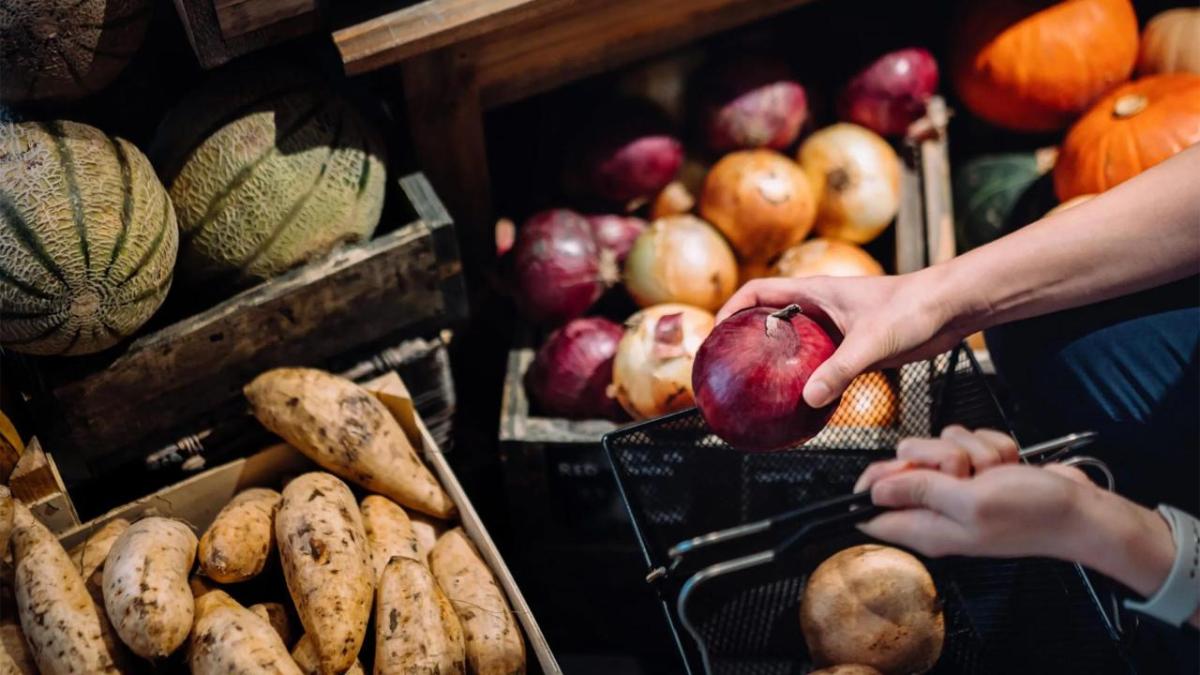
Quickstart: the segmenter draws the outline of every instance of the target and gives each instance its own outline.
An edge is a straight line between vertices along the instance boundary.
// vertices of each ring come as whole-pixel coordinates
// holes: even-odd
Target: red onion
[[[763,147],[782,150],[793,143],[808,115],[808,106],[805,90],[794,78],[786,64],[762,57],[743,57],[721,64],[705,78],[706,91],[701,94],[701,126],[706,143],[714,152]]]
[[[552,333],[540,349],[526,374],[526,387],[543,412],[550,415],[571,418],[605,418],[620,421],[628,418],[620,404],[606,393],[613,376],[613,361],[624,329],[618,324],[600,317],[590,317],[573,320]]]
[[[910,124],[924,114],[927,100],[936,92],[939,78],[937,63],[932,55],[924,48],[907,48],[885,54],[855,76],[846,86],[838,100],[838,114],[840,118],[866,127],[882,135],[902,136]]]
[[[697,405],[712,431],[736,449],[752,452],[776,451],[799,445],[820,432],[839,405],[840,399],[815,410],[803,401],[802,392],[813,371],[834,353],[835,346],[831,338],[818,324],[802,314],[797,304],[781,309],[759,307],[744,309],[717,325],[697,352],[692,374],[693,390]]]
[[[616,279],[617,269],[611,253],[604,253],[597,245],[588,222],[581,214],[565,209],[554,209],[538,213],[528,219],[520,228],[513,251],[513,266],[517,278],[518,302],[529,318],[539,323],[557,325],[582,315]]]
[[[589,126],[574,165],[567,178],[570,187],[622,205],[635,200],[653,197],[676,176],[683,162],[683,148],[680,140],[669,132],[669,126],[656,108],[640,102],[626,102],[607,111],[598,129]]]
[[[587,219],[591,227],[595,239],[600,248],[612,251],[618,263],[623,263],[639,234],[646,229],[648,223],[637,217],[609,214],[601,215],[588,215]]]

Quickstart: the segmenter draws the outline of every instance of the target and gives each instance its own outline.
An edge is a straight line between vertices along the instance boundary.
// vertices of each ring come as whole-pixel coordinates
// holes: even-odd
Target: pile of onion
[[[637,238],[647,228],[647,223],[640,218],[613,214],[599,214],[586,216],[597,245],[603,250],[611,251],[618,264],[623,263]]]
[[[885,54],[854,76],[842,91],[838,101],[838,118],[866,127],[884,136],[902,136],[910,124],[924,114],[927,101],[936,92],[939,78],[938,68],[933,55],[923,48],[907,48]]]
[[[756,307],[741,310],[717,325],[696,354],[692,383],[697,406],[711,430],[735,449],[751,452],[765,452],[786,449],[803,443],[821,431],[837,407],[838,400],[818,409],[811,408],[801,396],[805,386],[815,369],[833,354],[835,346],[829,335],[815,322],[802,314],[798,306],[791,305],[782,309]]]
[[[672,133],[661,112],[646,103],[623,102],[605,110],[598,126],[588,126],[574,157],[566,178],[569,190],[588,193],[608,201],[624,205],[654,196],[675,178],[683,161],[683,145]]]
[[[527,389],[545,414],[577,419],[601,417],[616,420],[625,419],[623,408],[606,393],[612,380],[614,358],[623,332],[622,326],[598,316],[573,320],[552,333],[537,353],[526,375],[525,382]]]
[[[885,428],[894,426],[898,418],[898,398],[894,385],[884,372],[875,371],[862,374],[853,380],[843,395],[841,403],[828,423],[830,427],[874,427]]]
[[[664,304],[647,308],[634,314],[626,323],[626,331],[619,344],[613,366],[613,382],[610,393],[634,419],[647,419],[690,407],[694,402],[692,391],[692,364],[698,349],[713,328],[714,316],[702,309],[680,304]]]
[[[818,234],[862,244],[872,241],[886,229],[898,212],[900,201],[900,161],[891,146],[876,133],[855,124],[837,123],[813,133],[801,146],[797,156],[817,196],[818,206],[816,229]]]
[[[650,219],[655,219],[692,212],[696,205],[696,195],[700,194],[703,182],[709,170],[709,165],[693,157],[688,157],[684,161],[677,178],[670,183],[650,202]]]
[[[717,231],[700,219],[689,215],[677,215],[654,221],[637,239],[625,262],[623,276],[627,291],[639,306],[646,307],[668,302],[678,302],[713,311],[718,310],[737,288],[738,269],[733,253]]]
[[[808,115],[808,105],[805,91],[782,61],[760,56],[744,56],[717,65],[701,79],[704,88],[700,95],[700,126],[707,146],[715,152],[762,147],[782,150],[794,142]]]
[[[730,153],[715,164],[705,180],[699,208],[701,216],[720,230],[730,242],[743,263],[766,263],[806,237],[812,227],[816,212],[816,196],[805,173],[797,164],[781,154],[768,150],[753,150]]]
[[[558,325],[582,315],[618,277],[613,253],[604,251],[597,245],[589,222],[581,214],[565,209],[554,209],[537,213],[524,222],[519,230],[513,250],[513,270],[516,277],[517,301],[528,318],[544,325]]]
[[[775,276],[791,277],[830,276],[844,277],[865,276],[881,276],[884,272],[882,266],[868,253],[854,244],[840,240],[821,237],[817,237],[806,241],[785,251],[776,263],[774,269]]]

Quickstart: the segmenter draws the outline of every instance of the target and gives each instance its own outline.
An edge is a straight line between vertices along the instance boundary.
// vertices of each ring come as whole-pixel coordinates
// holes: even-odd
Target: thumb
[[[803,394],[805,400],[811,407],[818,408],[827,405],[843,394],[853,379],[880,360],[879,350],[871,339],[862,336],[862,330],[848,334],[831,357],[819,366],[813,373],[806,385]]]

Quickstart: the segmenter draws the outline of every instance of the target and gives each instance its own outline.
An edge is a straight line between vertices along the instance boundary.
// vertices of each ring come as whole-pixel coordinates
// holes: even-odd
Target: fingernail
[[[822,407],[828,404],[832,398],[831,389],[824,381],[816,380],[818,381],[810,381],[807,385],[805,393],[805,397],[811,406],[816,407]]]

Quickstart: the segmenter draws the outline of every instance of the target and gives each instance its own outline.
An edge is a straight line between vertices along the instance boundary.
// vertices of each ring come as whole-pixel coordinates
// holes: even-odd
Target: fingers
[[[1009,437],[1001,433],[988,430],[980,430],[972,432],[959,425],[950,425],[943,430],[941,438],[956,445],[967,453],[972,470],[977,472],[1006,463],[1015,463],[1019,457],[1016,443]]]
[[[956,478],[937,471],[925,469],[914,469],[895,474],[882,479],[874,484],[871,490],[873,504],[891,508],[924,508],[944,514],[954,518],[961,514],[970,512],[972,507],[969,481]]]
[[[853,489],[853,493],[869,489],[873,484],[886,477],[913,467],[909,461],[902,459],[890,460],[875,462],[868,466],[860,476]]]
[[[848,333],[831,357],[819,366],[813,373],[805,387],[803,394],[805,400],[810,406],[818,408],[829,404],[844,392],[854,378],[861,374],[886,355],[885,347],[867,331],[861,331]]]
[[[783,307],[789,304],[800,304],[807,312],[813,306],[811,288],[812,282],[808,280],[787,278],[766,278],[751,280],[738,289],[715,316],[717,324],[740,310],[757,306]]]
[[[1076,467],[1055,463],[1044,465],[1041,467],[1049,471],[1058,474],[1075,482],[1089,486],[1094,486],[1094,484],[1088,476],[1081,470]]]
[[[954,477],[964,478],[971,474],[971,459],[966,450],[953,443],[941,439],[929,438],[905,438],[897,446],[897,456],[919,467],[933,469]]]
[[[859,526],[860,530],[872,537],[909,548],[929,556],[939,556],[965,552],[969,550],[972,537],[971,533],[959,523],[936,512],[925,509],[886,512]]]

